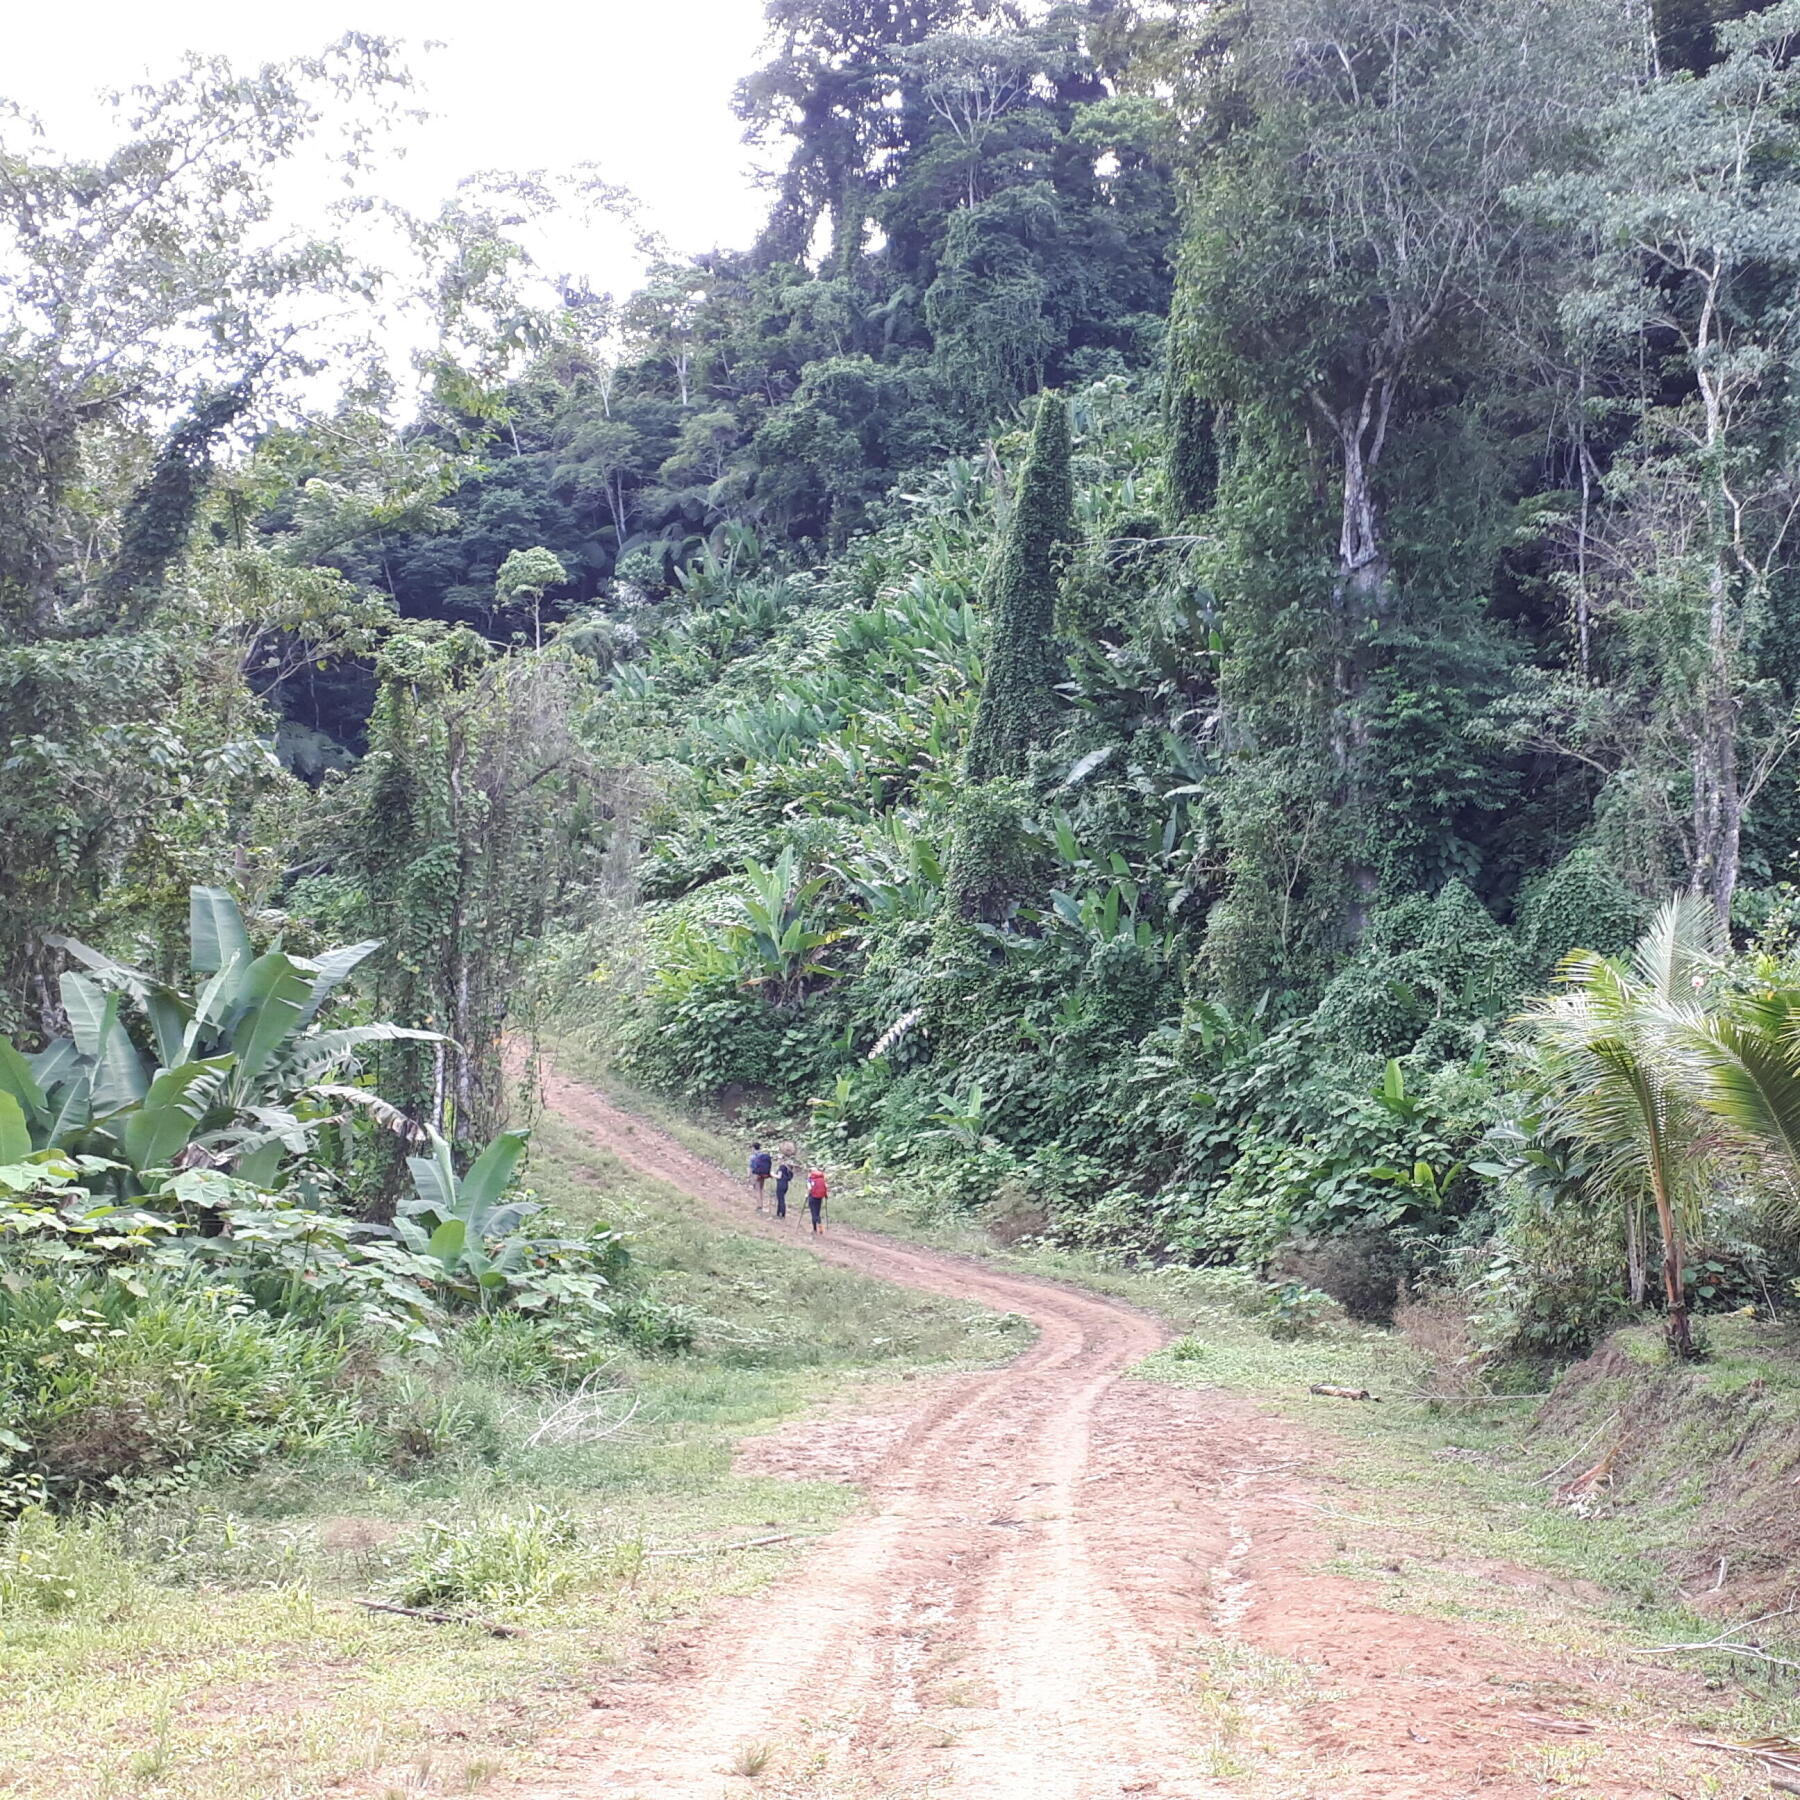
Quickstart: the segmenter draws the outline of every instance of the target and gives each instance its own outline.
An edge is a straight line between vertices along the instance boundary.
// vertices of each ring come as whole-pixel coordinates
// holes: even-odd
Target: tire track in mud
[[[1156,1321],[1100,1296],[835,1226],[820,1238],[753,1214],[741,1184],[594,1090],[548,1072],[547,1106],[631,1167],[680,1188],[726,1215],[733,1230],[800,1239],[824,1260],[858,1273],[1028,1317],[1037,1340],[1005,1367],[928,1382],[910,1420],[863,1476],[869,1505],[763,1592],[722,1609],[685,1661],[664,1655],[656,1679],[620,1681],[586,1737],[565,1740],[531,1800],[702,1800],[752,1792],[811,1800],[1112,1800],[1119,1796],[1282,1796],[1284,1800],[1518,1800],[1547,1791],[1530,1751],[1567,1752],[1572,1728],[1617,1771],[1584,1791],[1623,1800],[1668,1792],[1672,1750],[1586,1721],[1543,1723],[1545,1708],[1583,1713],[1606,1697],[1599,1671],[1527,1655],[1487,1631],[1388,1610],[1367,1585],[1318,1572],[1329,1552],[1317,1524],[1328,1455],[1299,1429],[1225,1393],[1133,1382],[1126,1372],[1168,1338]],[[747,1745],[774,1746],[758,1781],[733,1771]],[[1249,1684],[1217,1676],[1250,1658],[1258,1674]]]

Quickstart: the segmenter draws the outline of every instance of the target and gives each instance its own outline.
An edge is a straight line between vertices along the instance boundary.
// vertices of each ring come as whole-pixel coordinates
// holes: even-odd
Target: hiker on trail
[[[795,1172],[789,1161],[784,1157],[776,1169],[775,1182],[775,1218],[784,1220],[787,1215],[787,1194]]]
[[[748,1165],[749,1173],[756,1197],[756,1209],[759,1214],[765,1211],[765,1185],[771,1175],[773,1167],[773,1157],[758,1143],[753,1142]]]
[[[822,1169],[814,1168],[808,1174],[807,1198],[812,1230],[816,1234],[822,1232],[822,1208],[829,1194],[828,1182]]]

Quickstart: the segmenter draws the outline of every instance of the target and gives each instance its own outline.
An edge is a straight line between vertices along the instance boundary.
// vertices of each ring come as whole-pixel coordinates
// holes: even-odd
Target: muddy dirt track
[[[782,1226],[754,1216],[742,1185],[590,1089],[549,1074],[547,1105],[625,1162],[715,1205],[739,1231],[785,1232],[846,1269],[1028,1317],[1038,1330],[1033,1347],[1001,1369],[916,1383],[860,1432],[854,1416],[794,1427],[750,1451],[764,1468],[808,1473],[808,1432],[835,1448],[865,1441],[866,1512],[816,1545],[775,1584],[696,1626],[597,1691],[593,1709],[529,1783],[532,1800],[708,1800],[738,1793],[876,1800],[1107,1800],[1114,1796],[1291,1796],[1295,1800],[1507,1800],[1563,1791],[1618,1799],[1702,1793],[1682,1737],[1616,1723],[1619,1673],[1514,1645],[1489,1628],[1391,1610],[1375,1585],[1327,1574],[1330,1447],[1231,1394],[1134,1382],[1128,1371],[1166,1338],[1158,1323],[1105,1298],[847,1229],[808,1239],[803,1216]],[[1483,1578],[1528,1588],[1544,1578],[1496,1564]],[[1678,1706],[1684,1684],[1668,1677],[1659,1697]]]

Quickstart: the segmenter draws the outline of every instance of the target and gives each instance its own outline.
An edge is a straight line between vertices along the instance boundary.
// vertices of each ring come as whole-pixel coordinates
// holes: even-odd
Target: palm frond
[[[1657,910],[1633,952],[1633,969],[1638,979],[1661,1004],[1691,1010],[1707,978],[1716,971],[1724,949],[1724,933],[1716,909],[1705,895],[1688,893],[1666,900]]]
[[[1692,1070],[1694,1088],[1706,1113],[1724,1124],[1733,1140],[1766,1168],[1789,1212],[1800,1210],[1800,1043],[1796,1042],[1785,996],[1736,1000],[1728,1012],[1705,1019],[1682,1033],[1675,1046]]]

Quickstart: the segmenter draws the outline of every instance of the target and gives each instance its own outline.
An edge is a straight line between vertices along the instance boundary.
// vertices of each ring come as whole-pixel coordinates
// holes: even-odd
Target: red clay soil
[[[729,1793],[948,1800],[1100,1800],[1100,1796],[1281,1796],[1299,1800],[1517,1800],[1559,1791],[1624,1800],[1704,1792],[1683,1735],[1619,1723],[1618,1670],[1511,1642],[1497,1629],[1396,1611],[1376,1585],[1319,1572],[1334,1551],[1319,1522],[1330,1494],[1331,1445],[1229,1393],[1139,1383],[1127,1371],[1166,1340],[1160,1324],[1107,1298],[836,1227],[822,1238],[754,1216],[741,1184],[592,1090],[550,1074],[547,1105],[626,1163],[714,1205],[738,1231],[785,1232],[826,1260],[864,1274],[1029,1317],[1035,1344],[1003,1368],[917,1384],[898,1420],[891,1395],[874,1409],[864,1446],[842,1413],[819,1423],[815,1458],[847,1460],[869,1496],[866,1513],[819,1542],[785,1575],[600,1687],[592,1710],[529,1783],[533,1800],[707,1800]],[[777,1434],[758,1466],[811,1468],[804,1427]],[[1675,1707],[1692,1691],[1672,1675],[1659,1691]]]

